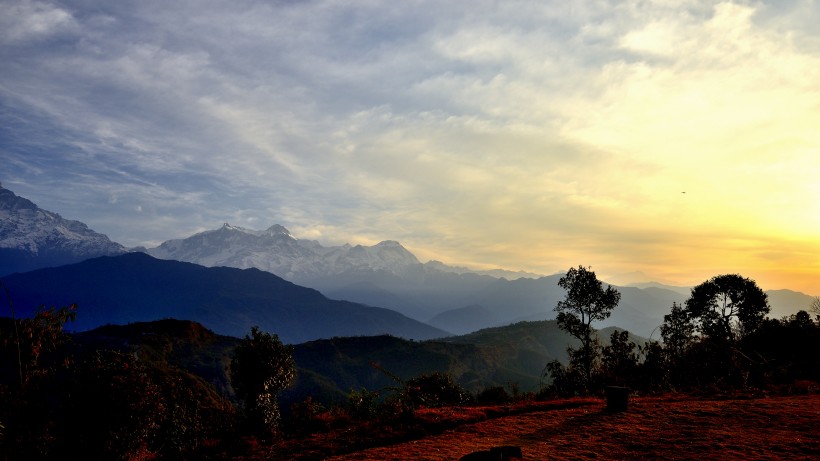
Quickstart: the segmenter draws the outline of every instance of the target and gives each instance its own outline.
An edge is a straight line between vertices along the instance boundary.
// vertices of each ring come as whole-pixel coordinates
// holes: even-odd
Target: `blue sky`
[[[421,258],[477,267],[502,267],[550,274],[582,263],[613,279],[636,270],[665,283],[692,284],[729,271],[754,278],[765,288],[792,288],[815,294],[820,276],[820,136],[820,6],[815,1],[755,2],[655,1],[524,2],[456,1],[239,1],[68,1],[62,2],[0,1],[0,179],[4,186],[67,218],[78,219],[124,245],[151,245],[229,223],[259,230],[280,223],[298,236],[330,244],[398,240]]]

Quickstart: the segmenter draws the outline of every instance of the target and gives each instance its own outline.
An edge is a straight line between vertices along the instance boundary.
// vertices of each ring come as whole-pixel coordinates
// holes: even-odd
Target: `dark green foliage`
[[[635,375],[630,386],[635,389],[648,392],[669,389],[670,377],[669,363],[666,353],[662,344],[656,341],[646,341],[643,346],[638,346],[639,354],[644,358],[639,364]]]
[[[673,385],[685,387],[697,386],[740,387],[748,385],[749,371],[749,359],[739,348],[738,340],[753,332],[761,325],[770,309],[766,295],[753,280],[734,274],[716,276],[693,288],[683,310],[674,308],[666,318],[661,334],[670,340],[668,351],[671,381]],[[692,332],[700,334],[695,342]]]
[[[276,395],[291,385],[296,375],[296,366],[293,356],[293,346],[282,344],[277,335],[263,332],[257,327],[252,327],[250,335],[246,335],[236,348],[230,365],[231,375],[231,383],[238,397],[242,400],[247,425],[252,432],[265,437],[277,432],[281,417]]]
[[[15,365],[22,366],[22,379],[23,385],[35,376],[52,373],[55,368],[67,366],[72,359],[66,355],[65,346],[71,343],[71,337],[63,331],[63,325],[74,320],[76,316],[76,304],[57,309],[40,306],[32,318],[25,318],[18,321],[17,330],[12,337],[11,330],[4,332],[2,340],[4,349],[9,351],[13,349],[19,353],[20,362],[14,361]],[[4,363],[12,364],[10,360]]]
[[[602,282],[598,280],[594,272],[582,266],[576,268],[570,268],[566,275],[559,280],[558,285],[566,290],[566,296],[563,301],[559,301],[555,309],[559,313],[557,319],[559,327],[581,341],[581,347],[572,353],[571,362],[574,358],[581,370],[586,390],[591,392],[593,385],[593,373],[599,352],[593,340],[594,328],[590,325],[595,321],[601,321],[607,319],[620,300],[621,294],[610,285],[604,290]]]
[[[626,331],[613,331],[610,338],[610,345],[603,347],[601,360],[602,366],[602,378],[605,385],[615,385],[622,386],[629,385],[632,381],[636,373],[639,364],[636,349],[636,343],[629,341],[629,333]]]
[[[812,380],[820,383],[820,359],[817,354],[820,349],[820,322],[814,323],[806,311],[800,311],[794,315],[781,320],[766,319],[757,330],[743,338],[740,345],[741,349],[748,358],[753,373],[752,378],[756,385],[771,383],[781,385],[800,380]]]
[[[352,389],[348,395],[347,404],[347,409],[349,414],[353,419],[361,421],[367,421],[373,419],[377,413],[379,392],[372,392],[363,387],[358,391]]]
[[[564,397],[576,395],[587,390],[585,378],[579,368],[571,362],[565,365],[556,359],[546,364],[543,375],[551,380],[549,385],[540,390],[539,394],[543,397],[552,397],[559,396]]]
[[[476,401],[481,404],[504,404],[509,402],[513,399],[503,386],[493,386],[485,389],[478,394],[476,398]]]
[[[57,417],[57,426],[60,436],[54,451],[63,455],[74,454],[70,457],[87,457],[93,459],[138,458],[159,450],[160,443],[159,434],[163,416],[168,411],[158,385],[150,377],[147,369],[131,354],[115,351],[97,351],[74,369]]]
[[[73,320],[76,314],[76,305],[57,309],[40,307],[33,317],[19,320],[3,319],[0,344],[2,348],[2,374],[0,378],[0,419],[6,427],[3,437],[2,456],[8,459],[35,459],[48,457],[59,437],[55,432],[55,419],[61,404],[62,387],[57,381],[65,381],[70,374],[73,358],[70,352],[71,337],[63,331],[64,323]]]
[[[698,329],[700,333],[713,339],[734,342],[738,336],[749,334],[758,327],[770,310],[767,296],[757,285],[753,280],[734,274],[727,274],[714,277],[692,289],[690,297],[686,302],[686,310],[689,316],[698,322]]]
[[[330,413],[321,403],[316,401],[312,397],[308,397],[304,401],[293,404],[289,409],[284,430],[291,436],[302,436],[308,434],[322,432],[330,429],[331,418],[324,417]],[[339,418],[334,418],[333,422],[340,425]]]
[[[402,391],[401,397],[407,404],[413,408],[424,407],[436,407],[450,405],[461,405],[469,403],[472,399],[472,395],[465,390],[459,385],[453,381],[452,376],[436,372],[428,375],[427,374],[411,379],[406,382]]]
[[[676,361],[683,357],[694,340],[695,326],[689,311],[685,309],[681,306],[673,303],[670,314],[664,315],[664,321],[660,329],[664,344],[668,354],[673,361]]]
[[[21,354],[26,357],[25,381],[21,387],[15,372],[4,368],[0,385],[0,418],[6,425],[0,458],[9,459],[137,459],[158,456],[168,459],[199,457],[205,452],[204,441],[223,438],[229,431],[233,418],[232,406],[201,379],[165,361],[168,351],[160,353],[152,346],[141,349],[139,340],[152,339],[146,334],[136,334],[127,341],[118,340],[118,335],[131,327],[110,327],[104,335],[95,336],[92,332],[73,336],[63,332],[63,323],[71,319],[77,310],[73,307],[58,309],[42,309],[34,318],[19,320],[19,331],[23,332]],[[10,320],[3,319],[0,336],[7,339],[13,330]],[[17,349],[4,340],[1,351],[4,356]]]

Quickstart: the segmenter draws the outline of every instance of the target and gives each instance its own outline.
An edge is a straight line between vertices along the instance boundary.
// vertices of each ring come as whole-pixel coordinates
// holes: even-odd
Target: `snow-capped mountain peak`
[[[120,254],[127,251],[123,246],[110,240],[107,236],[95,232],[82,222],[62,218],[59,214],[41,209],[30,200],[17,196],[11,191],[0,186],[0,275],[71,263],[98,256]]]
[[[282,235],[293,238],[289,230],[282,226],[277,224],[275,224],[266,230],[265,229],[264,234],[269,236]]]
[[[263,231],[251,230],[225,223],[221,228],[198,233],[184,239],[166,241],[158,247],[146,250],[150,255],[164,259],[173,259],[211,266],[225,266],[241,268],[257,267],[291,280],[307,277],[330,275],[354,271],[382,271],[397,273],[411,266],[421,265],[418,259],[398,242],[387,240],[372,246],[354,245],[324,246],[314,241],[297,239],[283,226],[275,224]]]

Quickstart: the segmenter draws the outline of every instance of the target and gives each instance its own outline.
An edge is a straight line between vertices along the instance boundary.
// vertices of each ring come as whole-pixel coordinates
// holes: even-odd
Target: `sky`
[[[810,0],[776,1],[405,1],[81,1],[46,2],[0,0],[0,182],[7,188],[64,217],[79,220],[125,246],[152,246],[228,223],[257,230],[281,223],[295,236],[329,245],[397,240],[420,258],[476,268],[502,268],[551,274],[584,264],[612,283],[652,280],[675,285],[695,285],[719,274],[740,273],[767,289],[786,288],[820,295],[820,28],[820,3]]]

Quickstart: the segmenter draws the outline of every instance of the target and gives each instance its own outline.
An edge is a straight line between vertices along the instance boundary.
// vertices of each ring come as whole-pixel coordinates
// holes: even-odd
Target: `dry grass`
[[[812,395],[740,399],[710,399],[676,395],[632,399],[627,413],[607,413],[601,400],[578,406],[556,405],[530,408],[521,413],[473,422],[477,410],[463,409],[474,416],[465,416],[456,409],[442,411],[437,418],[448,420],[447,411],[452,413],[451,417],[466,423],[445,430],[441,433],[391,445],[367,449],[327,459],[336,460],[456,460],[468,453],[501,445],[521,446],[525,460],[629,459],[717,459],[730,460],[777,459],[808,460],[820,459],[820,395]],[[419,414],[424,418],[432,418],[432,410],[426,416]]]

